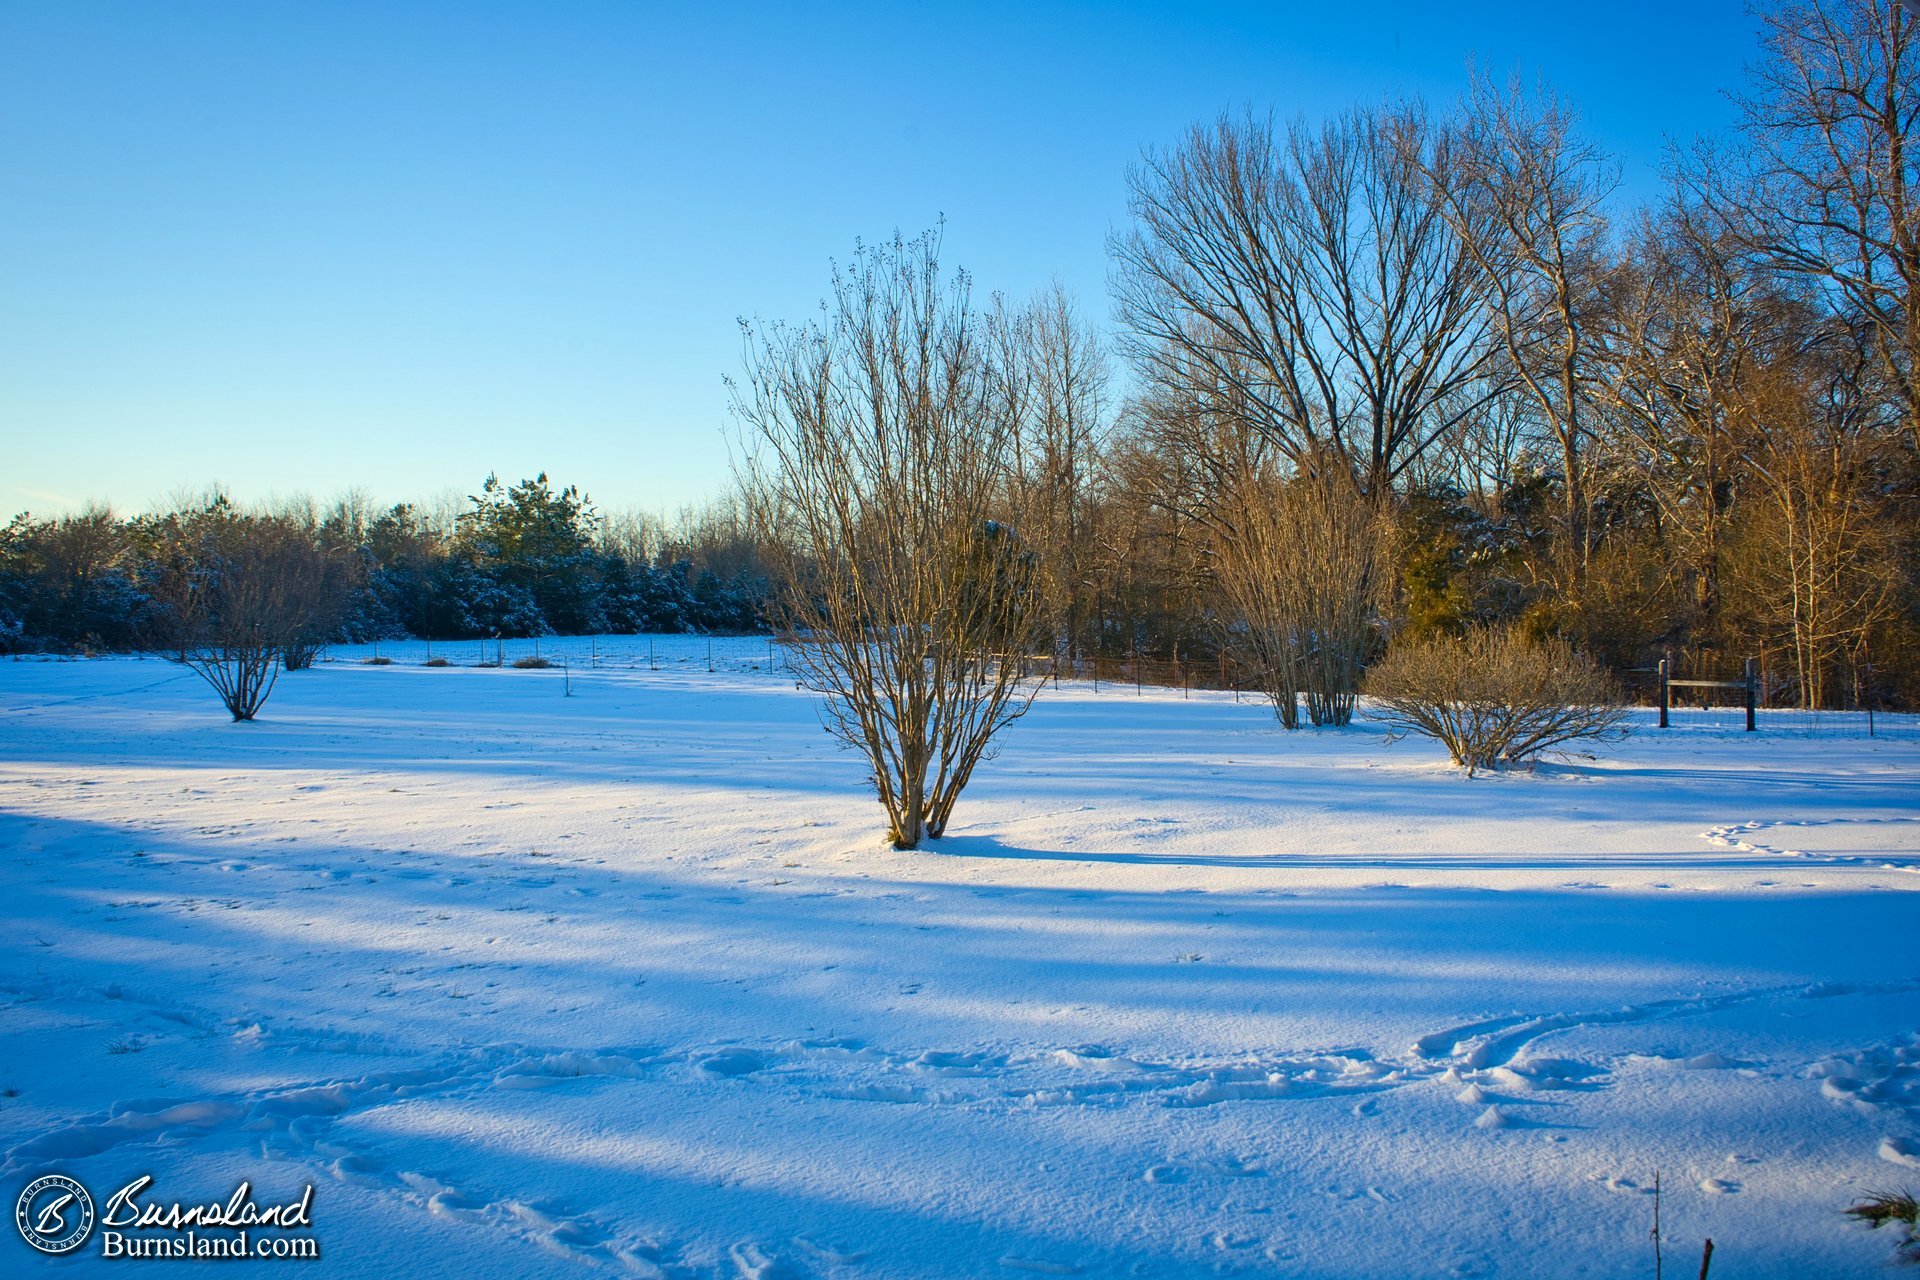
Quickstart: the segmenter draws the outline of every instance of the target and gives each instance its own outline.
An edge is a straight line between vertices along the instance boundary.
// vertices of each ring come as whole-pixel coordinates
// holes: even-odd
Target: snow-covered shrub
[[[1520,764],[1543,751],[1577,740],[1612,740],[1624,735],[1625,709],[1614,681],[1557,636],[1531,641],[1515,629],[1474,628],[1462,636],[1443,635],[1397,645],[1368,672],[1365,689],[1377,704],[1376,712],[1396,739],[1413,732],[1439,740],[1470,776],[1479,770]]]

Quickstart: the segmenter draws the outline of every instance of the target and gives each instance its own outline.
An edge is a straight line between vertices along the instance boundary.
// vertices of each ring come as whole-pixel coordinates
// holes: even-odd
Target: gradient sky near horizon
[[[57,514],[93,499],[138,511],[216,481],[244,500],[361,488],[378,503],[475,490],[488,471],[581,484],[602,508],[674,509],[727,488],[727,375],[740,367],[739,316],[805,317],[854,243],[946,223],[945,262],[970,269],[979,288],[1022,296],[1058,277],[1093,318],[1107,320],[1105,236],[1126,224],[1125,171],[1141,150],[1229,107],[1311,117],[1394,94],[1452,101],[1473,67],[1548,79],[1623,163],[1627,200],[1655,198],[1664,145],[1728,126],[1725,96],[1756,56],[1755,23],[1738,0],[1606,5],[1469,4],[923,5],[547,3],[174,3],[8,0],[0,4],[0,510]]]

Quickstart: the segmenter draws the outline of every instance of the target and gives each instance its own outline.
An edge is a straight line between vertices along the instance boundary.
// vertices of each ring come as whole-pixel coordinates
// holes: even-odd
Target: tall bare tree
[[[745,378],[734,387],[734,407],[743,428],[742,487],[781,586],[778,619],[795,643],[795,666],[824,698],[824,723],[831,733],[866,756],[895,846],[909,849],[944,833],[958,797],[1002,729],[1025,712],[1038,685],[1024,676],[1023,662],[1042,617],[1036,558],[1005,518],[1020,424],[1009,382],[963,274],[943,280],[934,235],[860,249],[850,267],[835,270],[831,300],[815,323],[746,326]]]
[[[1443,144],[1417,154],[1460,242],[1478,265],[1482,296],[1512,379],[1558,447],[1570,588],[1583,579],[1591,545],[1583,447],[1590,428],[1591,402],[1605,371],[1609,325],[1606,204],[1618,182],[1617,165],[1580,133],[1574,112],[1544,89],[1530,95],[1516,82],[1502,88],[1483,78],[1476,80]]]
[[[1496,353],[1482,301],[1485,277],[1438,191],[1454,179],[1437,131],[1419,110],[1405,106],[1337,115],[1316,131],[1299,122],[1277,135],[1269,120],[1224,118],[1192,129],[1175,149],[1148,152],[1129,177],[1135,228],[1111,241],[1118,312],[1128,328],[1125,350],[1148,379],[1203,395],[1222,387],[1296,466],[1327,449],[1340,453],[1368,494],[1385,494],[1411,463],[1473,413],[1491,392],[1482,377]]]
[[[1717,641],[1727,536],[1743,475],[1734,421],[1743,385],[1774,351],[1818,330],[1815,319],[1772,286],[1770,277],[1745,260],[1708,213],[1688,203],[1683,189],[1660,214],[1647,216],[1626,251],[1615,281],[1615,332],[1603,405],[1609,430],[1604,444],[1615,465],[1631,473],[1659,514],[1663,542],[1675,555],[1681,596],[1691,604],[1686,630],[1709,643]]]
[[[1015,458],[1021,533],[1029,546],[1040,555],[1041,575],[1057,647],[1076,662],[1092,639],[1096,563],[1095,488],[1099,475],[1099,451],[1107,432],[1108,361],[1098,334],[1079,314],[1072,298],[1057,283],[1016,314],[1002,316],[998,326],[1000,363],[1018,390],[1013,407],[1024,419]]]
[[[1861,659],[1871,633],[1895,619],[1904,572],[1889,512],[1887,445],[1896,436],[1884,426],[1865,367],[1874,359],[1870,338],[1855,332],[1806,348],[1786,351],[1752,372],[1738,388],[1735,434],[1753,495],[1741,525],[1740,582],[1763,639],[1785,641],[1802,705],[1811,708],[1837,704],[1836,675]]]
[[[1704,206],[1716,212],[1745,247],[1778,270],[1808,279],[1829,295],[1831,306],[1866,327],[1883,376],[1903,406],[1909,441],[1920,448],[1920,299],[1920,158],[1914,150],[1920,114],[1920,18],[1898,0],[1795,0],[1761,12],[1764,55],[1750,71],[1752,89],[1739,97],[1743,147],[1732,159],[1702,150],[1687,168]]]

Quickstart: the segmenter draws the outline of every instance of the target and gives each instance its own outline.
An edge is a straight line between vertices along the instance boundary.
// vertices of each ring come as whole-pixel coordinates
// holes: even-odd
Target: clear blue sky
[[[947,218],[946,256],[988,288],[1022,295],[1058,276],[1105,322],[1105,234],[1125,221],[1124,171],[1141,149],[1229,106],[1311,116],[1390,94],[1452,100],[1469,66],[1547,77],[1625,163],[1630,194],[1654,195],[1664,140],[1726,127],[1724,96],[1755,55],[1754,23],[1735,0],[1572,6],[1412,3],[1071,6],[651,5],[636,3],[221,3],[0,0],[0,511],[60,512],[92,497],[140,510],[182,487],[222,481],[243,499],[360,487],[382,502],[475,488],[488,470],[581,483],[602,506],[670,509],[727,487],[725,375],[739,367],[738,316],[801,317],[825,291],[829,260],[868,240]]]

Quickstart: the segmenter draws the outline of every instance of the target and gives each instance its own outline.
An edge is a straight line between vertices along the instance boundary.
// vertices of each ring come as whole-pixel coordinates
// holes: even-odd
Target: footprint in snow
[[[784,1263],[778,1255],[768,1254],[758,1243],[747,1241],[731,1246],[730,1255],[738,1280],[796,1280],[800,1273]]]
[[[1010,1255],[1000,1257],[997,1261],[1001,1267],[1011,1270],[1036,1274],[1069,1275],[1079,1274],[1083,1267],[1074,1263],[1042,1259],[1033,1259]]]
[[[803,1252],[829,1265],[842,1266],[862,1262],[867,1256],[867,1252],[845,1248],[832,1243],[820,1241],[804,1236],[795,1236],[791,1242]]]
[[[720,1051],[701,1059],[697,1064],[698,1069],[707,1075],[720,1078],[735,1078],[764,1070],[769,1064],[768,1056],[743,1047]]]

